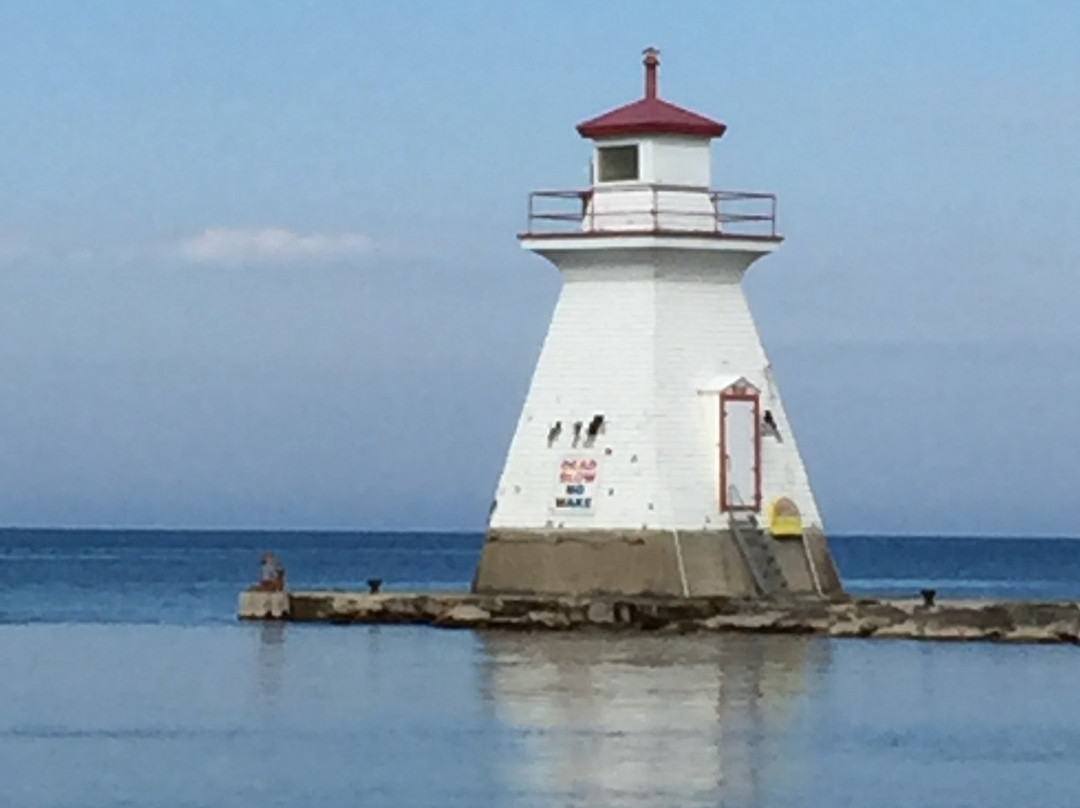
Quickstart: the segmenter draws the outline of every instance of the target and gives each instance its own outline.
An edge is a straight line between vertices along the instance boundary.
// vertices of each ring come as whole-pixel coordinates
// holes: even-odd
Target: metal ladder
[[[788,592],[789,588],[773,549],[772,541],[760,526],[755,515],[749,512],[730,512],[729,523],[737,545],[751,575],[758,594],[764,597],[774,597]],[[739,502],[738,492],[733,489],[729,492],[731,502]]]

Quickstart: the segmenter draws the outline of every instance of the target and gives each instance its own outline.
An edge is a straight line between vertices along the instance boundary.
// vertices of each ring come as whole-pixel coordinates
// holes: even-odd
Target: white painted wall
[[[716,210],[707,190],[670,190],[657,186],[623,183],[605,183],[594,187],[582,224],[582,230],[596,232],[656,231],[654,230],[718,232]]]
[[[708,195],[711,156],[708,139],[665,136],[651,136],[635,138],[611,138],[597,141],[593,156],[594,166],[598,165],[600,147],[638,145],[639,178],[633,181],[597,182],[593,184],[593,197],[588,205],[582,227],[588,231],[621,231],[658,229],[716,231],[715,209]],[[686,186],[678,190],[660,189],[654,186]]]
[[[711,155],[708,138],[655,137],[648,140],[650,155],[650,175],[646,181],[660,184],[690,186],[707,188],[711,181]]]
[[[651,135],[632,138],[608,138],[595,141],[593,155],[594,167],[599,163],[599,149],[614,146],[638,145],[639,172],[638,183],[675,185],[708,188],[711,181],[711,152],[708,138],[700,138],[658,135]],[[619,183],[597,183],[604,185],[614,185]],[[593,177],[599,176],[594,170]]]
[[[719,391],[707,389],[717,377],[743,376],[762,391],[761,409],[771,409],[783,439],[762,438],[763,502],[787,495],[797,503],[806,525],[822,524],[788,420],[741,287],[742,273],[762,251],[675,248],[597,249],[580,242],[580,248],[539,249],[563,271],[563,287],[497,489],[492,527],[693,528],[727,525],[719,510]],[[598,470],[590,508],[555,508],[560,493],[559,470],[564,458],[595,458]],[[596,412],[604,414],[606,427],[593,447],[571,446],[572,423],[587,423]],[[556,420],[563,423],[562,433],[550,448],[546,436]]]

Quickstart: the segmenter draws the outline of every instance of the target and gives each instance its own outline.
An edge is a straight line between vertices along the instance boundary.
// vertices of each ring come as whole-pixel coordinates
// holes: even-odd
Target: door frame
[[[761,432],[761,410],[760,393],[751,389],[732,387],[721,392],[719,399],[719,421],[720,433],[719,437],[720,483],[719,499],[721,512],[745,511],[760,512],[762,503]],[[726,435],[727,405],[728,401],[751,401],[754,420],[753,462],[754,490],[748,502],[740,504],[729,501]],[[746,493],[740,492],[745,499]]]

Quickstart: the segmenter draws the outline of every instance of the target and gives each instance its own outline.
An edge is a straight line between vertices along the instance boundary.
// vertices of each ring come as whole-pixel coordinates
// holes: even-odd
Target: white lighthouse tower
[[[724,134],[725,125],[659,99],[657,92],[658,51],[646,49],[644,98],[578,125],[579,134],[593,142],[590,188],[579,191],[538,191],[531,194],[528,228],[520,237],[522,245],[558,267],[564,283],[501,476],[474,585],[478,592],[700,596],[832,595],[841,592],[819,514],[783,403],[741,286],[742,275],[756,260],[778,248],[775,195],[711,190],[711,140]]]

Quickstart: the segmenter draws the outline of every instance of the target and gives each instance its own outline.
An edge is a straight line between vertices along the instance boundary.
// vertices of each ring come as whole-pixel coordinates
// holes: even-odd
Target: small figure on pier
[[[249,589],[252,591],[275,592],[281,592],[285,590],[285,568],[272,552],[268,551],[262,553],[260,570],[259,581]]]

